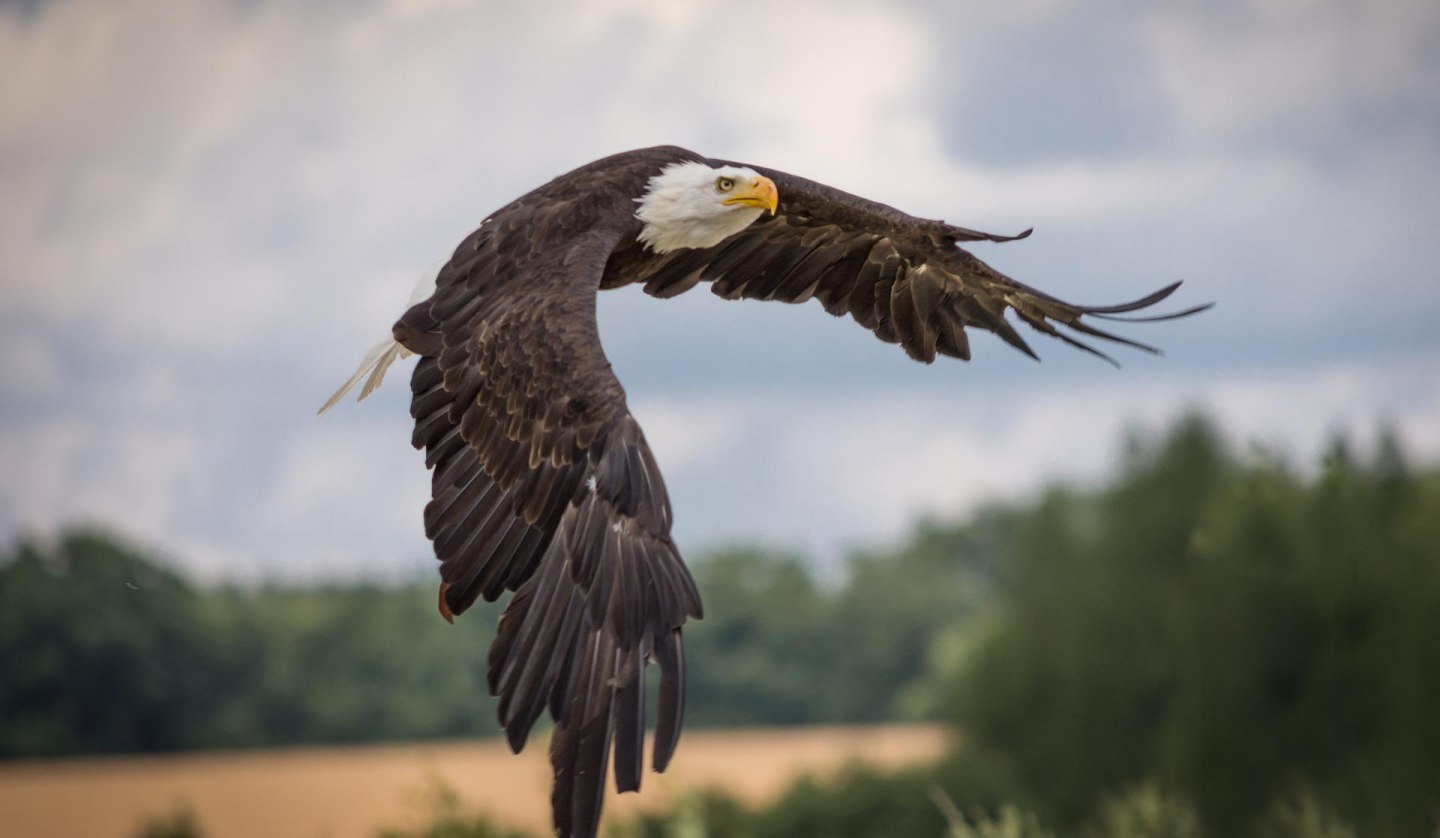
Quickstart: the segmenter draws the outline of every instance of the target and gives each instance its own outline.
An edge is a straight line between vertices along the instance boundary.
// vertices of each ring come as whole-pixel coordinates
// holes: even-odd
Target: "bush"
[[[419,814],[418,825],[413,828],[385,828],[379,834],[379,838],[530,838],[526,833],[498,826],[487,814],[466,807],[456,790],[441,779],[435,778],[428,791],[428,799]]]
[[[1118,796],[1108,799],[1100,808],[1099,822],[1087,832],[1093,838],[1202,838],[1203,834],[1198,817],[1192,805],[1182,799],[1162,792],[1152,784],[1144,784]]]
[[[147,817],[135,833],[135,838],[203,838],[204,832],[200,826],[198,816],[189,805],[180,805],[173,811]]]

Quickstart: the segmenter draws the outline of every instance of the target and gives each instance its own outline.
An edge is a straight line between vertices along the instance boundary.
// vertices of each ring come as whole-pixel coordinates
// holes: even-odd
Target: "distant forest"
[[[65,533],[51,549],[22,544],[0,563],[0,758],[397,740],[488,735],[498,732],[485,678],[486,655],[502,603],[481,604],[448,625],[436,611],[436,583],[199,587],[144,553],[93,530]],[[929,663],[931,646],[944,629],[960,624],[990,584],[970,577],[981,570],[958,563],[947,548],[917,544],[895,554],[856,556],[843,585],[824,587],[801,557],[758,550],[715,551],[692,562],[708,616],[685,627],[689,676],[686,726],[780,725],[932,718],[940,686]]]
[[[1107,483],[1090,487],[1053,486],[1022,502],[989,506],[959,522],[922,521],[902,544],[851,556],[840,578],[822,582],[802,557],[755,548],[690,557],[708,616],[685,631],[691,677],[687,723],[704,726],[936,719],[956,725],[964,743],[955,757],[914,784],[868,795],[847,791],[845,834],[861,834],[870,806],[878,832],[913,822],[915,834],[941,834],[945,822],[924,791],[937,784],[963,806],[1015,801],[1062,828],[1095,818],[1108,797],[1141,787],[1182,797],[1213,834],[1240,834],[1285,800],[1311,800],[1367,835],[1428,835],[1440,821],[1440,469],[1412,465],[1388,433],[1365,458],[1337,438],[1318,466],[1301,468],[1260,447],[1237,452],[1206,420],[1192,415],[1160,435],[1133,434]],[[435,584],[205,587],[98,531],[74,530],[45,545],[20,542],[0,562],[0,758],[471,736],[496,732],[483,669],[497,607],[478,609],[449,626],[436,614]],[[784,828],[823,832],[834,800],[812,795],[811,819]]]

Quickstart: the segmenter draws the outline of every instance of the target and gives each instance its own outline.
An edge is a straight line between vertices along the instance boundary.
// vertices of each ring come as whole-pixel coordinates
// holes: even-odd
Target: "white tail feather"
[[[357,370],[329,399],[318,411],[316,415],[322,415],[333,407],[368,374],[369,376],[356,400],[360,401],[364,399],[380,386],[389,367],[397,358],[404,358],[413,354],[392,339],[379,342],[367,352]]]
[[[357,370],[326,402],[318,411],[316,415],[322,415],[336,405],[363,378],[369,375],[356,400],[361,401],[370,395],[382,384],[386,371],[395,360],[409,357],[412,353],[391,338],[378,343],[367,351]],[[424,275],[413,291],[408,305],[413,306],[425,300],[435,292],[439,268]]]

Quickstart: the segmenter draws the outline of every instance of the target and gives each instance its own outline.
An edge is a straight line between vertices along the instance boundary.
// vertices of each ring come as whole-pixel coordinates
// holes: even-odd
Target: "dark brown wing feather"
[[[394,327],[397,340],[421,356],[412,377],[413,440],[434,472],[424,523],[441,564],[440,610],[450,620],[482,597],[489,601],[513,590],[489,654],[488,679],[509,744],[519,752],[538,716],[548,708],[556,723],[550,750],[554,773],[553,816],[561,835],[593,836],[597,830],[608,758],[613,750],[617,788],[623,791],[639,788],[645,724],[644,669],[649,660],[662,669],[653,768],[663,770],[674,752],[683,716],[684,680],[681,626],[702,613],[698,593],[671,539],[671,508],[658,467],[601,348],[595,322],[595,293],[606,257],[631,225],[634,196],[648,177],[676,156],[669,149],[605,160],[557,180],[500,211],[463,242],[438,278],[435,296],[409,310]]]
[[[1180,286],[1176,283],[1129,304],[1092,307],[1071,304],[1012,280],[958,246],[957,242],[982,241],[1002,242],[1025,238],[1032,231],[1006,237],[910,216],[900,211],[787,173],[751,166],[776,182],[780,198],[778,211],[711,248],[655,255],[632,240],[622,245],[608,261],[603,288],[639,281],[652,296],[671,297],[707,281],[722,298],[777,300],[796,303],[815,298],[833,315],[847,314],[886,342],[900,344],[911,357],[929,364],[939,355],[970,359],[967,327],[988,330],[1031,357],[1036,355],[1005,315],[1009,312],[1036,329],[1113,363],[1110,357],[1076,336],[1089,336],[1155,353],[1154,347],[1096,328],[1086,318],[1141,321],[1183,317],[1209,307],[1201,306],[1153,317],[1116,317],[1157,304]]]

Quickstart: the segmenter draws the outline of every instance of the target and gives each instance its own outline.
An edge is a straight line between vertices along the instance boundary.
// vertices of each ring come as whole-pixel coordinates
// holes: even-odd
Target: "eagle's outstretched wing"
[[[658,468],[599,343],[595,310],[596,290],[640,281],[648,293],[667,298],[707,280],[720,296],[801,302],[814,296],[834,315],[845,314],[925,363],[940,354],[969,359],[968,326],[992,331],[1027,354],[1034,354],[1006,317],[1007,310],[1041,331],[1108,359],[1074,334],[1151,348],[1094,327],[1088,319],[1168,319],[1204,308],[1151,317],[1124,317],[1168,297],[1175,285],[1128,304],[1096,307],[1075,306],[1013,281],[957,246],[957,242],[1014,239],[926,220],[797,177],[756,167],[779,187],[779,211],[710,247],[656,254],[641,243],[633,202],[668,164],[704,159],[671,146],[630,152],[580,167],[506,206],[463,241],[437,278],[434,294],[411,307],[394,328],[396,347],[379,346],[350,384],[370,372],[373,385],[402,348],[422,357],[412,376],[414,439],[434,474],[424,522],[441,564],[440,611],[449,619],[475,602],[513,591],[490,652],[488,677],[510,745],[518,751],[547,706],[556,723],[551,749],[554,821],[562,835],[595,835],[612,742],[617,788],[639,788],[645,724],[644,667],[655,660],[661,673],[653,767],[663,770],[674,751],[683,715],[684,672],[681,627],[701,612],[700,598],[671,538],[671,508]]]
[[[958,246],[957,242],[1018,240],[1029,235],[1001,236],[907,215],[898,210],[788,173],[750,166],[776,183],[779,195],[778,211],[710,248],[654,254],[635,241],[622,245],[608,261],[604,288],[640,281],[651,295],[670,298],[706,281],[724,298],[772,299],[796,304],[815,297],[833,316],[848,314],[887,343],[899,343],[911,357],[930,364],[939,354],[968,360],[971,354],[966,327],[989,330],[1032,358],[1036,354],[1005,316],[1007,309],[1033,328],[1113,363],[1113,358],[1080,339],[1085,335],[1155,353],[1151,346],[1096,328],[1092,319],[1144,321],[1180,318],[1205,309],[1208,305],[1147,317],[1125,316],[1165,300],[1179,286],[1178,282],[1129,303],[1107,306],[1084,306],[1068,303],[1009,278]]]
[[[489,601],[513,589],[489,655],[488,678],[510,746],[519,752],[538,717],[547,707],[556,723],[551,748],[554,822],[563,835],[593,835],[597,828],[612,740],[617,788],[623,791],[639,788],[645,726],[644,669],[652,660],[661,670],[653,766],[663,771],[675,749],[683,711],[684,675],[681,625],[702,613],[698,593],[671,538],[671,508],[657,464],[604,356],[596,329],[595,296],[601,269],[619,235],[594,229],[564,194],[543,200],[513,204],[466,240],[440,274],[434,296],[411,308],[394,327],[398,342],[422,357],[412,376],[413,441],[434,473],[424,524],[441,564],[440,611],[449,619],[483,596]]]

